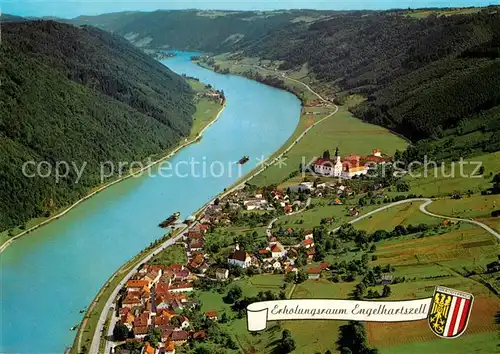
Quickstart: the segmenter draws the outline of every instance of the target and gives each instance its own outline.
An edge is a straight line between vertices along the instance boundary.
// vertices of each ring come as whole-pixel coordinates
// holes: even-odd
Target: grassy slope
[[[397,150],[401,150],[405,148],[407,144],[404,140],[386,130],[385,128],[365,123],[353,117],[351,113],[341,108],[338,113],[318,125],[299,141],[293,149],[286,156],[286,166],[282,167],[272,166],[251,181],[253,184],[262,185],[277,184],[281,183],[286,176],[298,169],[301,162],[309,163],[316,157],[320,156],[324,150],[328,149],[333,152],[338,145],[341,154],[346,155],[350,153],[365,155],[370,154],[372,149],[380,148],[384,154],[392,155]],[[308,117],[300,119],[302,124],[307,124]]]
[[[368,232],[373,232],[381,229],[389,231],[393,230],[395,226],[401,224],[407,227],[409,224],[416,225],[421,223],[430,224],[437,224],[442,223],[442,220],[428,216],[420,212],[419,207],[422,203],[407,203],[387,209],[373,216],[371,216],[355,224],[357,229],[365,230]]]
[[[440,196],[452,194],[457,191],[460,192],[471,190],[476,193],[483,189],[491,188],[491,179],[490,172],[494,174],[498,172],[498,167],[500,164],[500,152],[495,152],[466,159],[467,162],[481,162],[485,169],[485,176],[480,176],[472,174],[476,168],[476,164],[464,164],[463,169],[465,178],[460,176],[460,167],[456,161],[453,166],[449,161],[442,167],[435,169],[432,166],[428,169],[427,176],[423,169],[416,172],[415,177],[407,176],[405,178],[410,184],[412,193],[419,195],[430,196]],[[454,170],[454,175],[451,174]],[[442,171],[443,167],[444,173]]]

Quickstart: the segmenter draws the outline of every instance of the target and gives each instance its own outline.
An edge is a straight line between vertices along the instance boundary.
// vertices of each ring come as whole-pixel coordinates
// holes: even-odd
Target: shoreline
[[[135,176],[165,160],[172,157],[184,148],[199,141],[202,137],[203,133],[217,121],[226,107],[226,103],[225,101],[214,119],[209,122],[195,137],[188,141],[182,143],[165,155],[139,170],[122,177],[114,181],[110,182],[81,198],[59,213],[10,238],[0,245],[0,254],[6,250],[13,242],[35,230],[44,226],[62,217],[75,208],[100,192],[116,184],[124,181]]]

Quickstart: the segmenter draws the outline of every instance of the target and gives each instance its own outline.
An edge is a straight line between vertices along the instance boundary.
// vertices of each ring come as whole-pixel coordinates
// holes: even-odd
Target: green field
[[[322,218],[334,217],[336,221],[328,225],[328,229],[333,229],[358,217],[374,209],[381,207],[381,205],[370,205],[363,207],[358,207],[355,200],[349,201],[344,205],[328,205],[329,200],[314,198],[311,203],[311,208],[301,213],[295,215],[283,216],[274,224],[274,228],[280,227],[285,228],[302,229],[305,231],[311,230],[315,227],[320,226]],[[355,208],[361,213],[357,216],[347,216],[347,210],[351,208]]]
[[[422,342],[413,342],[410,344],[384,348],[380,348],[379,351],[382,354],[397,354],[420,353],[433,353],[446,354],[469,353],[473,353],[490,354],[498,351],[498,334],[493,332],[488,333],[472,334],[465,334],[458,338],[452,340],[438,339]]]
[[[186,250],[184,245],[172,245],[159,253],[148,262],[149,264],[158,265],[169,266],[173,264],[187,264],[187,257]]]
[[[355,227],[358,229],[365,230],[368,232],[374,232],[378,230],[385,230],[389,231],[394,229],[395,226],[400,225],[408,226],[409,224],[416,225],[423,223],[430,225],[439,224],[444,221],[441,219],[432,217],[420,212],[419,207],[424,202],[410,202],[400,205],[398,205],[382,211],[374,215],[355,223]]]
[[[193,124],[190,135],[187,139],[191,139],[197,136],[208,124],[214,120],[222,108],[222,106],[206,98],[201,98],[197,103],[196,108],[196,112],[193,118]]]
[[[435,201],[427,207],[429,211],[452,217],[463,218],[472,218],[482,222],[499,231],[500,231],[500,217],[491,217],[491,211],[500,209],[500,195],[490,195],[486,196],[478,195],[469,197],[465,196],[461,199],[441,199]]]
[[[326,150],[334,151],[337,146],[339,148],[341,155],[347,155],[351,153],[365,155],[370,154],[373,148],[380,148],[384,154],[392,156],[396,150],[404,150],[407,144],[404,140],[388,131],[384,128],[366,123],[352,116],[351,113],[341,108],[339,112],[315,127],[302,138],[286,156],[286,167],[271,166],[251,181],[252,184],[260,185],[279,184],[291,173],[298,170],[299,166],[302,162],[309,164]]]
[[[448,162],[444,165],[444,174],[441,167],[435,169],[431,166],[426,173],[422,170],[415,171],[415,178],[408,175],[404,178],[410,185],[412,193],[419,195],[430,196],[445,196],[457,192],[464,193],[469,190],[476,193],[491,187],[492,175],[496,174],[500,165],[500,152],[497,152],[470,158],[464,161],[470,162],[481,162],[485,170],[484,176],[474,175],[473,173],[477,165],[467,164],[463,164],[463,177],[461,176],[460,167],[456,161],[453,165]]]

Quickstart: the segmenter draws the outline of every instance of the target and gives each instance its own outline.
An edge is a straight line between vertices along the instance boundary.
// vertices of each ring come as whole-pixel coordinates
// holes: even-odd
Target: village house
[[[228,264],[237,266],[243,268],[248,268],[251,264],[251,259],[250,255],[246,252],[240,249],[238,244],[237,243],[233,252],[229,257],[227,261],[228,261]]]
[[[145,342],[144,345],[143,349],[142,354],[154,354],[156,353],[156,349],[152,346],[151,346],[149,342]]]
[[[243,204],[245,206],[246,210],[258,210],[266,208],[267,204],[267,200],[261,197],[259,198],[251,198],[244,201]]]
[[[224,280],[228,279],[229,275],[229,270],[224,268],[217,268],[215,273],[216,275],[216,279],[220,280]]]
[[[173,331],[170,337],[170,340],[177,346],[185,344],[187,342],[189,335],[187,331],[182,330],[180,331]]]
[[[312,268],[308,269],[307,274],[308,272],[308,279],[319,279],[320,277],[321,272],[321,268],[317,267],[319,268]]]
[[[129,292],[134,292],[141,291],[146,286],[149,290],[153,284],[151,281],[147,280],[141,280],[133,279],[128,281],[126,285],[128,293]]]
[[[125,307],[132,309],[134,307],[140,306],[143,304],[141,296],[139,292],[129,292],[126,296],[124,300],[122,302],[122,306]]]
[[[306,238],[302,241],[301,245],[305,248],[308,249],[312,247],[314,247],[314,240],[311,238]]]
[[[270,247],[271,254],[273,259],[278,259],[283,257],[286,255],[286,251],[281,243],[277,242],[275,244]]]
[[[316,253],[315,254],[315,250],[312,246],[312,248],[310,248],[306,251],[307,259],[308,264],[312,263],[315,255]]]
[[[384,285],[388,285],[392,283],[393,279],[393,275],[389,274],[382,274],[381,280],[381,284]]]
[[[181,292],[191,292],[193,291],[193,287],[192,283],[184,282],[176,284],[174,284],[170,285],[169,290],[169,291],[174,293]]]
[[[189,263],[189,267],[195,272],[204,273],[208,270],[209,266],[206,261],[204,256],[200,253],[193,253],[192,255],[191,253],[191,258]]]
[[[208,311],[204,313],[205,317],[213,321],[217,321],[218,320],[217,313],[216,311]]]
[[[133,333],[134,331],[135,338],[142,339],[148,334],[148,330],[149,330],[148,326],[138,327],[134,326],[133,329]]]
[[[158,354],[175,354],[176,350],[175,349],[175,343],[171,341],[166,341],[164,345],[164,347],[159,348]]]

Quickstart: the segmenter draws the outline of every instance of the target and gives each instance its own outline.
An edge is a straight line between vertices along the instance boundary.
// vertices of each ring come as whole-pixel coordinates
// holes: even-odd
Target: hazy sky
[[[210,9],[255,10],[292,9],[300,8],[341,10],[350,9],[373,9],[435,7],[468,6],[482,6],[494,4],[500,4],[500,0],[365,0],[243,0],[169,0],[165,1],[117,0],[100,1],[94,0],[81,0],[77,1],[67,0],[52,1],[32,0],[0,0],[1,12],[25,16],[45,16],[74,17],[80,15],[94,15],[102,13],[132,10],[152,11],[158,9],[185,9],[189,8]]]

